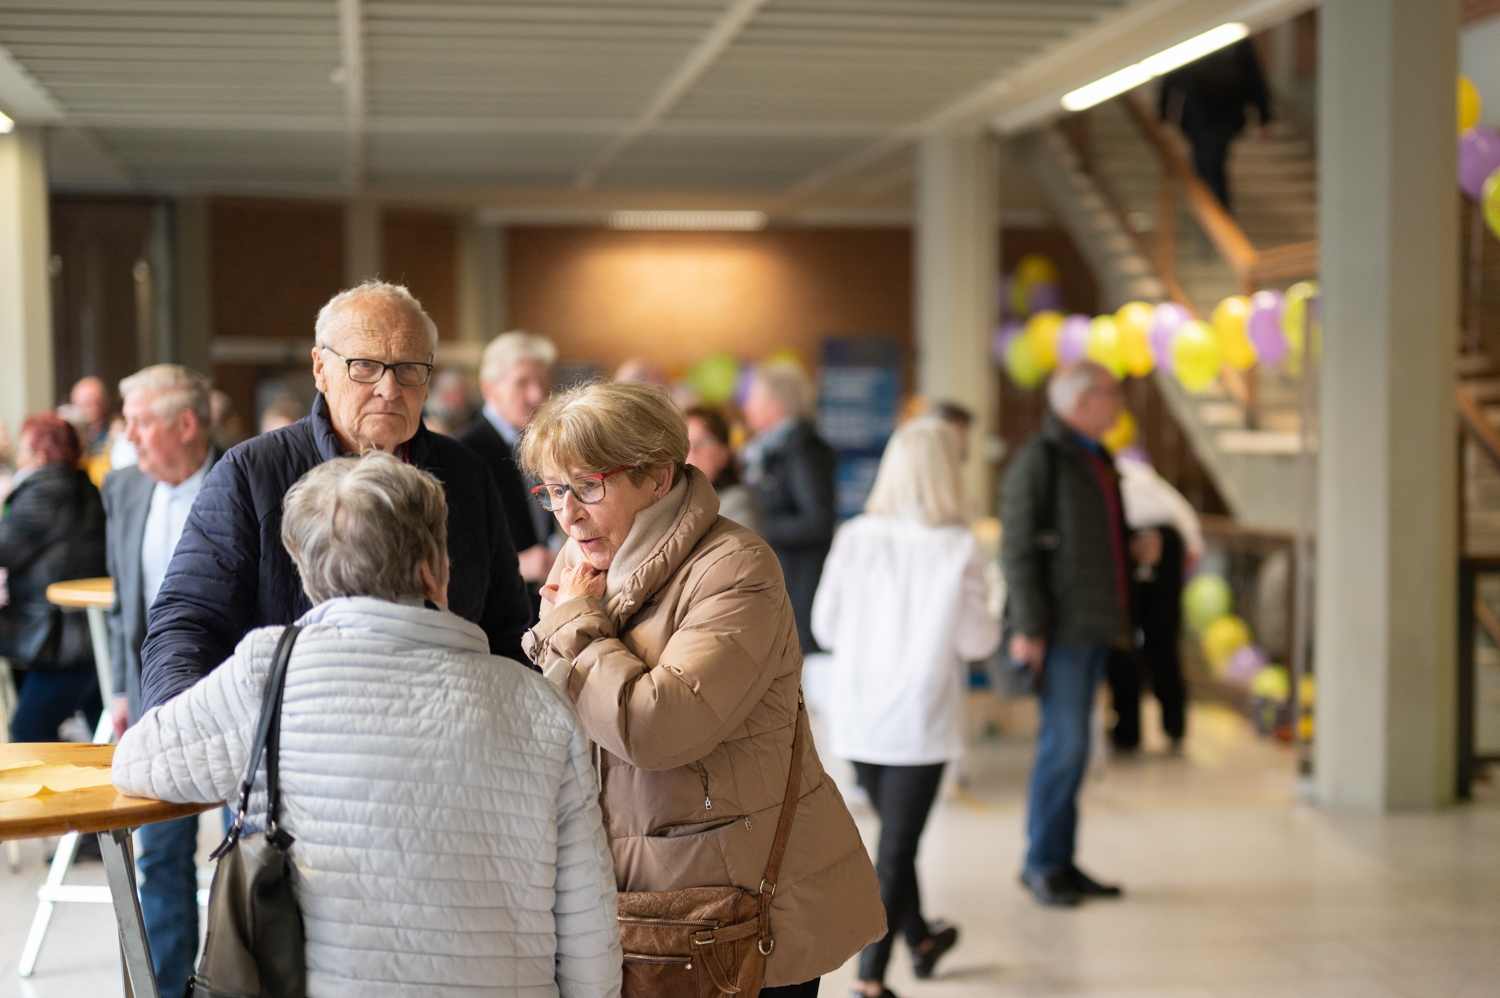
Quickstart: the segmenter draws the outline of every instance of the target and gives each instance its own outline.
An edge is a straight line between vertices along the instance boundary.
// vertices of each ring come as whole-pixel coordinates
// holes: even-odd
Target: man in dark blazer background
[[[529,426],[535,413],[550,393],[557,353],[554,344],[544,336],[513,330],[497,337],[489,343],[482,354],[480,377],[484,405],[479,415],[454,436],[481,456],[497,483],[527,589],[533,604],[532,623],[537,620],[541,603],[540,588],[549,574],[556,553],[548,542],[555,529],[555,518],[536,503],[530,493],[532,487],[514,459],[514,448],[519,434]]]
[[[205,377],[177,364],[151,366],[123,380],[120,385],[128,438],[136,449],[139,464],[113,471],[104,480],[103,497],[107,518],[106,536],[108,572],[114,581],[116,600],[110,614],[110,643],[114,680],[113,719],[117,737],[142,714],[140,649],[146,630],[146,614],[157,593],[197,493],[219,453],[210,445],[210,384]],[[198,915],[195,855],[198,818],[194,816],[142,827],[139,855],[141,907],[161,994],[181,994],[192,971],[198,945]]]

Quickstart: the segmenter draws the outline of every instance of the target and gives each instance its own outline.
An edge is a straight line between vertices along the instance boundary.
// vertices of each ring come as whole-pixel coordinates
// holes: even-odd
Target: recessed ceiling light
[[[618,229],[691,230],[759,230],[767,225],[767,213],[756,210],[621,210],[612,212],[609,217],[609,226]]]
[[[1064,95],[1061,104],[1067,111],[1080,111],[1138,86],[1153,78],[1164,74],[1244,38],[1249,34],[1248,26],[1238,22],[1226,23]]]

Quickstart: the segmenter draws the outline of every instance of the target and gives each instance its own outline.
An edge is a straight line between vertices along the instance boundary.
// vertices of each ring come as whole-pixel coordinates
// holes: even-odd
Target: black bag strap
[[[243,832],[250,797],[262,756],[266,755],[268,805],[266,834],[273,843],[283,850],[294,840],[279,827],[281,795],[279,781],[279,749],[280,717],[286,674],[292,649],[300,630],[297,625],[287,625],[278,642],[266,684],[256,734],[251,746],[248,763],[241,786],[234,819],[223,841],[210,857],[215,860],[237,841]]]

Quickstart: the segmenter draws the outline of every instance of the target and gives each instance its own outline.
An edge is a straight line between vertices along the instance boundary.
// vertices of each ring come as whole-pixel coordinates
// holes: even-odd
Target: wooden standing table
[[[177,804],[119,795],[112,784],[0,802],[0,840],[98,832],[111,897],[118,921],[127,998],[159,998],[138,898],[130,830],[141,825],[189,816],[221,805],[217,804]],[[0,746],[0,762],[35,760],[44,763],[67,763],[87,767],[107,767],[113,758],[114,746],[65,743],[17,743]]]

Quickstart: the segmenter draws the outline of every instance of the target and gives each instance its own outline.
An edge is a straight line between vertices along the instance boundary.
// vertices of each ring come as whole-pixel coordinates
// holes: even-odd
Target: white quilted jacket
[[[282,825],[296,840],[291,851],[305,927],[309,998],[407,996],[449,994],[581,998],[619,995],[621,962],[612,861],[605,842],[587,742],[568,703],[540,676],[507,659],[489,655],[485,632],[452,613],[361,597],[329,600],[305,614],[288,672],[281,735]],[[243,773],[280,627],[248,633],[230,659],[190,689],[145,716],[120,739],[112,776],[119,792],[180,802],[233,799]],[[264,793],[252,797],[251,825],[263,825]]]

